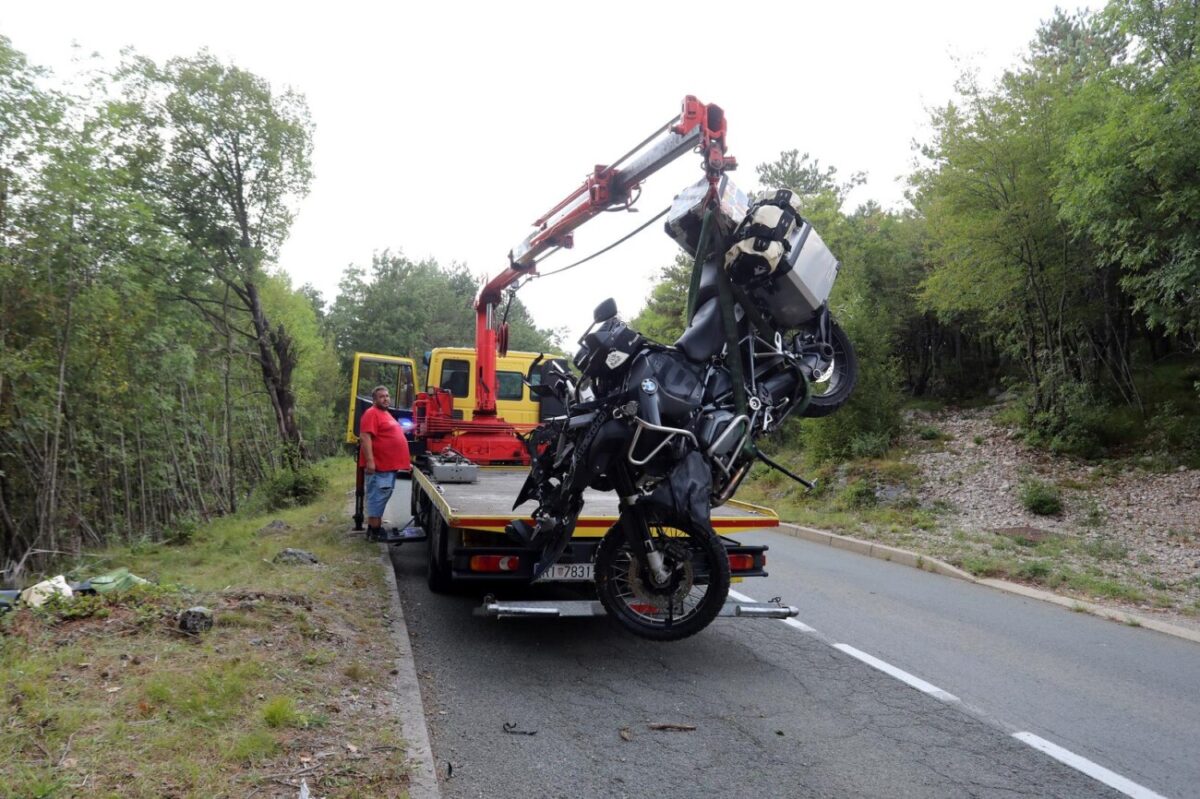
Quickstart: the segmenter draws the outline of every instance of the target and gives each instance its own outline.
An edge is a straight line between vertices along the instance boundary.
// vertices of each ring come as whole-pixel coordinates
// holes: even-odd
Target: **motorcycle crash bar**
[[[474,615],[499,619],[522,618],[556,618],[605,616],[606,612],[599,601],[579,600],[498,601],[489,596],[485,598],[483,604],[474,611]],[[798,607],[771,603],[744,602],[728,599],[717,616],[732,618],[759,619],[783,619],[796,617],[799,613]]]

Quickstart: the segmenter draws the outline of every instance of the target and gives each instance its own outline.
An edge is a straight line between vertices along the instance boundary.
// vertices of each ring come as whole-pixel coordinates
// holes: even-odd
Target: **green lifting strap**
[[[724,268],[718,268],[718,292],[730,368],[733,378],[735,402],[738,415],[746,415],[748,409],[743,368],[733,306],[735,301],[739,303],[755,328],[773,336],[774,328],[762,318],[740,287],[734,286]],[[710,208],[704,214],[688,291],[686,310],[686,320],[689,325],[694,316],[702,268],[707,256],[713,229],[714,212]],[[802,413],[811,400],[812,388],[808,380],[801,376],[805,384],[805,395],[797,410]],[[758,457],[760,453],[752,440],[747,438],[743,450],[752,457]]]
[[[713,227],[712,220],[714,215],[712,210],[708,209],[704,214],[689,286],[685,316],[685,325],[690,324],[696,311],[696,304],[703,263],[706,261],[710,235]]]

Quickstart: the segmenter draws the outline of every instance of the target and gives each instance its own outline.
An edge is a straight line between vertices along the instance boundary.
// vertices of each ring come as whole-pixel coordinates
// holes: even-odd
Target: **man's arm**
[[[373,433],[366,428],[373,428],[372,420],[368,418],[369,414],[365,414],[360,424],[360,437],[361,445],[364,456],[364,468],[367,473],[375,473],[375,462],[373,450]]]
[[[365,471],[372,474],[375,470],[375,464],[372,441],[372,435],[368,433],[361,435],[362,446],[365,458]]]

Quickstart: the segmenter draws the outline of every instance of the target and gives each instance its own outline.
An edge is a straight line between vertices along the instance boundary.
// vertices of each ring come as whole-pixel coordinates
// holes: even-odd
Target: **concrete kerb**
[[[388,545],[381,544],[380,549],[389,595],[389,613],[393,622],[389,629],[399,653],[393,665],[395,672],[393,684],[399,707],[399,715],[404,738],[407,744],[407,758],[409,782],[408,795],[414,799],[442,799],[427,729],[423,703],[412,650]]]
[[[868,556],[983,585],[1006,592],[1055,604],[1076,611],[1084,612],[1134,626],[1138,626],[1194,642],[1200,643],[1200,632],[1195,631],[1155,619],[1130,613],[1019,584],[991,578],[978,578],[963,570],[937,559],[882,544],[788,523],[780,522],[779,530],[791,536]]]

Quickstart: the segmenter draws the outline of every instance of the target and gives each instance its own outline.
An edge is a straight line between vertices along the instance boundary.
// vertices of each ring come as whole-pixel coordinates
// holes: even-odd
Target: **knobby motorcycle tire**
[[[858,376],[858,364],[854,349],[847,335],[836,322],[831,320],[830,327],[831,344],[834,350],[834,373],[829,380],[835,381],[829,392],[822,394],[813,394],[807,407],[799,414],[804,417],[818,418],[830,415],[846,404],[854,390]]]
[[[667,624],[652,621],[634,611],[619,594],[615,571],[622,552],[628,552],[628,542],[619,522],[607,531],[597,550],[594,562],[594,575],[596,590],[600,601],[610,616],[619,626],[640,637],[656,641],[675,641],[694,635],[707,627],[720,612],[726,601],[730,585],[730,576],[728,556],[720,539],[711,531],[693,529],[685,524],[675,527],[686,534],[689,547],[702,555],[709,576],[706,593],[694,612],[683,619]]]

